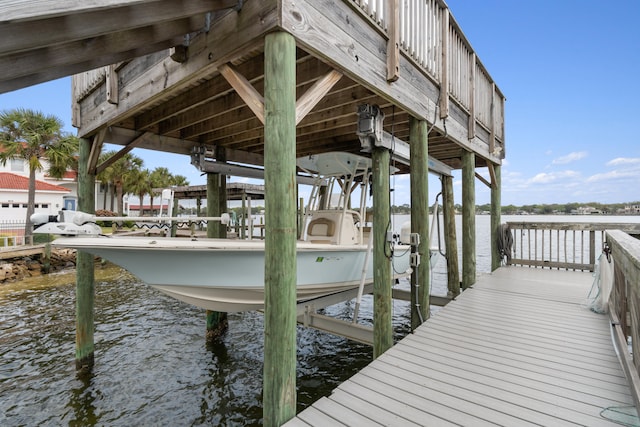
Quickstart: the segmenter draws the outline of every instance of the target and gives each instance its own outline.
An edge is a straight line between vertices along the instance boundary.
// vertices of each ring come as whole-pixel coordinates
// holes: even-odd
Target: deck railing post
[[[595,255],[595,238],[596,234],[595,230],[590,230],[589,235],[589,257],[590,271],[594,272],[595,268],[595,264],[596,260]]]
[[[294,37],[284,32],[275,32],[265,36],[264,69],[264,117],[265,213],[265,321],[263,395],[264,426],[278,426],[295,416],[296,408],[296,282],[297,278],[296,243],[296,111],[296,46]]]
[[[476,282],[476,260],[475,235],[476,231],[475,222],[475,154],[469,151],[463,150],[462,159],[462,197],[463,201],[462,208],[462,245],[463,253],[462,260],[463,264],[462,271],[462,286],[465,290]]]
[[[493,271],[500,267],[502,258],[498,246],[498,239],[500,230],[501,214],[501,169],[500,165],[493,165],[494,173],[494,182],[492,182],[491,193],[491,270]]]
[[[76,257],[76,348],[75,352],[76,370],[90,371],[94,364],[94,301],[95,297],[94,278],[94,256],[88,252],[78,251]],[[95,175],[89,173],[88,168],[89,157],[92,141],[81,137],[79,147],[78,174],[78,210],[88,213],[95,213]]]
[[[429,255],[430,244],[429,227],[428,184],[428,149],[427,122],[410,117],[410,164],[411,168],[410,181],[411,215],[411,232],[419,234],[420,238],[420,244],[417,249],[421,261],[417,268],[412,272],[412,279],[411,298],[412,302],[411,315],[411,324],[412,330],[416,328],[429,317],[430,268]]]

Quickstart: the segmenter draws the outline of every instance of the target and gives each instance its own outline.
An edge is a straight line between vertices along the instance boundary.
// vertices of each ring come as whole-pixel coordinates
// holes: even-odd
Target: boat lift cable
[[[366,279],[368,263],[369,258],[371,254],[373,246],[373,233],[371,230],[368,237],[367,251],[366,249],[365,257],[362,269],[361,277],[354,309],[352,323],[356,323],[357,321],[360,306],[363,295],[363,292]]]

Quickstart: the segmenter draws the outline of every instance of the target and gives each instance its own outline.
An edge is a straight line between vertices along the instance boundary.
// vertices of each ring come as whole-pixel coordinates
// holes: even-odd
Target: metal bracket
[[[356,133],[360,140],[362,151],[369,152],[375,147],[381,147],[392,151],[392,145],[390,141],[384,138],[383,124],[384,118],[384,114],[377,105],[363,104],[358,107],[358,123]]]

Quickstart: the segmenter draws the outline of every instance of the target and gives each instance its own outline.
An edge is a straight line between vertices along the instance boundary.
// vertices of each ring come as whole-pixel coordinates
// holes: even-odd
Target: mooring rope
[[[508,224],[500,224],[499,227],[497,239],[497,244],[502,264],[506,265],[510,263],[512,256],[513,237],[510,228]]]

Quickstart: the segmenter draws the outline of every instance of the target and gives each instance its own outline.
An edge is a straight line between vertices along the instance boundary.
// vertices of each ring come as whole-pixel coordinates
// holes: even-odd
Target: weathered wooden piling
[[[428,148],[427,121],[419,120],[412,117],[410,121],[410,161],[411,171],[410,175],[411,211],[411,232],[419,234],[420,238],[420,244],[417,249],[421,261],[417,268],[413,269],[411,280],[412,285],[411,290],[411,324],[412,330],[416,328],[429,317],[430,273],[429,250],[429,216],[428,193]]]
[[[465,289],[474,284],[476,279],[476,247],[475,236],[476,232],[475,221],[475,154],[469,151],[463,150],[462,159],[462,197],[463,201],[462,206],[462,264],[462,287]]]
[[[493,165],[493,171],[494,169],[491,191],[491,270],[493,271],[500,267],[501,263],[501,255],[498,246],[498,238],[500,230],[501,214],[501,165]]]
[[[51,267],[51,246],[50,242],[47,242],[44,247],[42,257],[42,272],[46,274],[50,273]]]
[[[217,217],[226,211],[226,180],[225,176],[217,173],[209,173],[207,176],[207,217]],[[206,312],[206,341],[213,341],[228,329],[228,313],[208,310]],[[207,237],[212,238],[226,238],[226,225],[215,222],[209,222],[207,225]],[[224,230],[220,225],[224,225]]]
[[[387,238],[387,233],[390,229],[390,194],[389,181],[390,153],[388,149],[375,146],[372,150],[373,171],[372,176],[373,204],[373,229],[374,297],[374,340],[373,355],[375,359],[393,346],[392,315],[392,302],[390,245]]]
[[[445,239],[445,247],[447,263],[448,289],[448,296],[455,298],[460,294],[460,278],[458,258],[458,251],[456,233],[453,180],[452,176],[442,176],[443,206],[444,229]]]
[[[76,350],[75,355],[76,369],[83,371],[91,370],[94,363],[94,301],[95,297],[94,278],[94,255],[78,250],[76,262]],[[88,162],[91,149],[91,143],[89,139],[81,138],[79,146],[78,173],[78,210],[88,213],[95,213],[95,175],[90,173],[88,169]]]
[[[295,416],[296,406],[296,239],[296,68],[296,46],[294,37],[284,32],[275,32],[265,36],[264,71],[264,142],[266,231],[265,236],[265,321],[263,400],[263,420],[265,426],[278,426]]]

